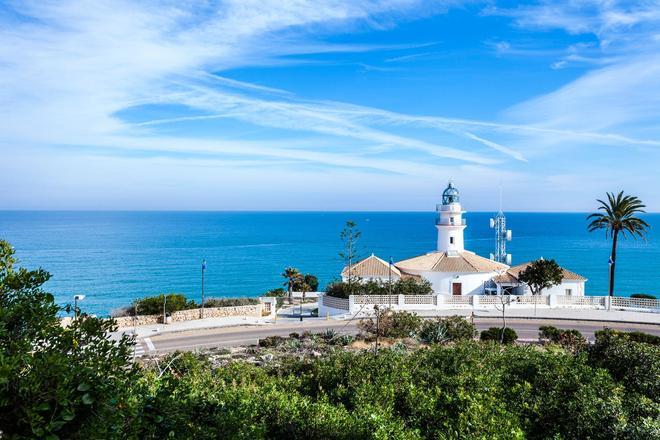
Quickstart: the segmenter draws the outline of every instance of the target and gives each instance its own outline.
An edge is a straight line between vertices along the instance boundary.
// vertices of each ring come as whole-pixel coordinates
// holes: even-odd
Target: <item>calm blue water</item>
[[[436,237],[434,213],[260,212],[0,212],[0,237],[12,242],[23,265],[30,268],[41,266],[54,275],[47,285],[60,303],[70,302],[74,293],[85,293],[84,310],[102,315],[139,297],[166,292],[179,292],[198,300],[200,296],[200,261],[207,259],[206,288],[208,296],[254,296],[282,284],[281,270],[288,265],[318,276],[322,285],[336,278],[342,266],[338,253],[342,245],[338,234],[347,219],[355,220],[363,233],[359,248],[363,256],[375,253],[383,258],[403,259],[434,250]],[[601,233],[587,233],[585,214],[559,213],[508,213],[507,218],[514,237],[508,248],[515,264],[540,257],[555,258],[562,265],[587,277],[587,294],[602,295],[607,293],[607,263],[611,243]],[[646,240],[621,240],[619,248],[617,270],[617,295],[627,295],[637,292],[660,294],[660,213],[644,217],[653,226]],[[467,213],[466,248],[485,257],[494,250],[494,236],[488,225],[489,213]]]

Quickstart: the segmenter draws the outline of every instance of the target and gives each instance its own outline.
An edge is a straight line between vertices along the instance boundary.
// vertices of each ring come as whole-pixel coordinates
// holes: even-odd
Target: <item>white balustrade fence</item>
[[[334,297],[325,295],[321,295],[321,300],[319,305],[329,308],[341,310],[349,311],[349,303],[350,305],[349,299],[339,298]]]
[[[611,297],[611,308],[620,308],[643,309],[658,311],[660,307],[660,300],[656,299],[635,298],[621,297]]]
[[[353,295],[348,299],[344,299],[321,295],[319,314],[355,313],[372,310],[374,306],[389,307],[395,310],[440,310],[463,309],[492,309],[501,308],[503,303],[508,307],[519,308],[564,308],[612,310],[623,310],[660,313],[660,300],[656,299],[598,296],[530,295],[492,296],[488,295],[460,296],[436,295]]]

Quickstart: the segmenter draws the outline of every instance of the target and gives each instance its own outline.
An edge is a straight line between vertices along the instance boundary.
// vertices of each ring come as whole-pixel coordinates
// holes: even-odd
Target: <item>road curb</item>
[[[223,325],[214,326],[196,327],[192,328],[172,329],[163,330],[155,331],[146,335],[138,337],[141,339],[154,336],[158,336],[163,334],[174,333],[179,333],[191,331],[204,330],[209,330],[223,328],[241,327],[258,326],[267,325],[272,323],[243,323],[239,324]],[[131,330],[131,328],[127,328],[127,330]]]
[[[660,323],[655,323],[635,321],[611,320],[602,319],[584,318],[577,318],[555,317],[526,317],[510,316],[505,318],[508,320],[539,320],[562,321],[577,321],[598,322],[602,323],[623,324],[630,324],[643,325],[656,326],[660,327]],[[501,317],[478,315],[474,314],[474,318],[483,318],[496,319],[501,320]]]

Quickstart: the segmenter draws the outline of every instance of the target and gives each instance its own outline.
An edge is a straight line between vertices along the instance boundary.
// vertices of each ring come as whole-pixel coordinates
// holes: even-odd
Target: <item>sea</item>
[[[338,278],[344,262],[339,256],[343,245],[339,234],[347,220],[355,221],[361,234],[357,247],[358,255],[365,257],[373,253],[387,261],[390,257],[395,261],[433,251],[436,243],[435,212],[162,212],[0,211],[0,238],[9,241],[14,247],[21,266],[29,268],[43,267],[53,275],[45,286],[61,305],[71,303],[74,294],[86,295],[80,306],[86,313],[104,316],[138,298],[165,293],[180,293],[199,301],[201,297],[201,264],[206,259],[205,284],[206,297],[258,296],[285,283],[281,273],[285,267],[292,266],[319,277],[321,287]],[[508,228],[514,232],[506,250],[512,254],[513,265],[539,258],[554,259],[561,265],[588,278],[586,289],[587,295],[606,295],[608,286],[608,259],[612,244],[602,231],[591,233],[587,231],[587,213],[536,213],[506,212]],[[616,277],[616,295],[625,296],[636,293],[660,294],[660,213],[642,216],[652,226],[645,239],[623,239],[619,241]],[[494,231],[489,228],[489,219],[494,213],[468,211],[466,215],[465,248],[487,258],[495,246]]]

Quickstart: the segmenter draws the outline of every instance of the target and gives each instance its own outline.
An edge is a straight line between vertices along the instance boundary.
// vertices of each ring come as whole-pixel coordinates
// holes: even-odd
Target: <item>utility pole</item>
[[[201,309],[200,314],[202,319],[204,316],[204,304],[205,300],[204,285],[204,278],[206,267],[206,259],[202,260],[201,271]]]
[[[378,354],[379,338],[379,326],[380,316],[379,309],[378,305],[374,305],[374,308],[376,320],[376,333],[375,350],[375,354]]]
[[[166,295],[164,292],[163,296],[164,300],[163,307],[163,324],[167,324],[166,315]]]
[[[389,300],[388,305],[389,303],[389,308],[391,311],[392,303],[392,267],[393,263],[392,258],[391,256],[389,260],[388,273],[388,280],[389,294],[388,296]],[[400,309],[401,305],[399,305]]]

